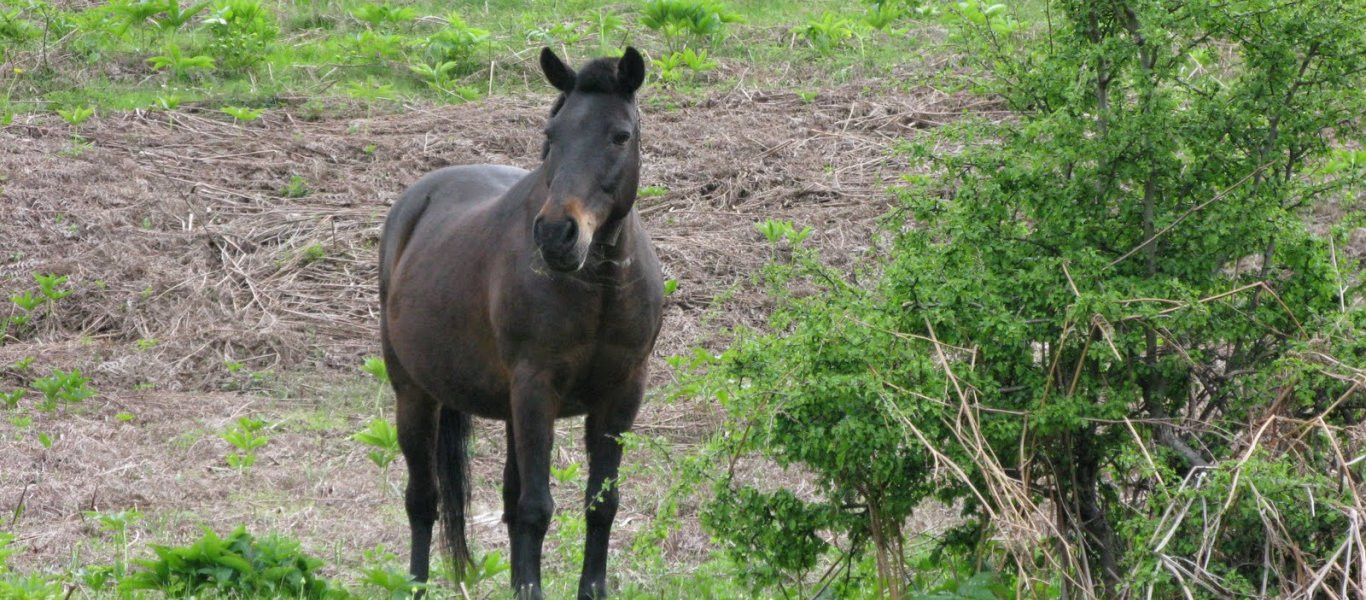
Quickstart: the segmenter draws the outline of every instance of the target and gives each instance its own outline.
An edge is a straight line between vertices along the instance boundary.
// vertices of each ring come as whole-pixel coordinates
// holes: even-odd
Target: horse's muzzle
[[[587,244],[581,243],[579,227],[575,219],[571,218],[549,221],[539,216],[533,221],[533,238],[545,262],[554,270],[565,272],[578,270],[586,259]]]

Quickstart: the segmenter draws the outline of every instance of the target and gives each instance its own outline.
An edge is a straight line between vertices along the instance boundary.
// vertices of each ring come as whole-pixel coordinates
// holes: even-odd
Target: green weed
[[[78,106],[67,109],[58,109],[57,112],[61,118],[74,127],[78,127],[95,114],[94,108]]]
[[[776,244],[785,239],[794,246],[801,243],[812,233],[812,229],[808,226],[799,230],[789,221],[773,219],[768,219],[755,225],[755,229],[760,232],[769,243]]]
[[[373,27],[398,24],[413,21],[419,15],[415,9],[405,6],[395,6],[386,0],[383,4],[366,3],[350,11],[353,16]]]
[[[301,198],[305,197],[311,192],[307,180],[298,175],[291,175],[289,180],[279,191],[279,195],[286,198]],[[319,260],[323,256],[318,256]],[[321,246],[317,247],[321,250]]]
[[[710,43],[717,39],[724,31],[725,24],[743,22],[743,17],[738,13],[730,11],[723,3],[712,0],[647,0],[641,7],[640,24],[663,34],[670,49],[675,51],[685,37],[690,37]]]
[[[241,72],[256,66],[265,59],[278,31],[274,14],[258,0],[218,0],[211,16],[204,21],[204,26],[210,35],[209,51],[224,68]]]
[[[250,598],[283,597],[316,599],[349,597],[344,590],[334,586],[316,572],[323,562],[302,552],[299,543],[289,538],[273,535],[257,538],[246,532],[244,527],[239,527],[224,538],[207,529],[203,537],[188,546],[150,545],[156,558],[133,561],[142,568],[125,578],[119,585],[120,591],[159,590],[169,596],[186,597],[203,594],[218,597],[241,597]]]
[[[457,12],[451,12],[446,16],[447,26],[430,36],[424,41],[424,49],[428,62],[438,64],[452,62],[458,65],[469,65],[473,58],[475,50],[489,39],[490,31],[471,26]]]
[[[83,513],[86,518],[95,520],[101,529],[112,533],[117,552],[113,569],[113,577],[122,578],[126,573],[128,553],[128,544],[127,533],[129,525],[143,518],[142,513],[136,509],[129,509],[112,512],[88,511]]]
[[[146,60],[154,70],[168,70],[174,80],[187,80],[192,72],[213,70],[215,64],[214,59],[206,55],[187,56],[176,43],[168,43],[165,49],[165,54],[151,57]],[[168,110],[173,107],[162,101],[168,96],[159,96],[158,101],[163,109]]]
[[[383,590],[384,594],[380,597],[390,600],[403,600],[414,597],[428,588],[427,584],[415,582],[403,567],[398,566],[396,557],[381,546],[362,551],[363,560],[368,566],[363,569],[362,583]]]
[[[253,109],[245,107],[225,106],[220,110],[224,113],[232,117],[235,122],[250,122],[259,118],[263,114],[263,109]]]
[[[801,26],[795,27],[792,31],[805,39],[819,54],[828,55],[843,47],[849,40],[857,40],[862,43],[862,33],[860,24],[850,19],[842,17],[830,12],[826,12],[818,19],[811,20]]]
[[[398,435],[396,427],[386,419],[373,419],[365,429],[352,435],[353,440],[374,448],[367,453],[367,457],[375,464],[387,473],[389,465],[397,458],[399,452]]]
[[[256,450],[266,445],[269,440],[269,436],[259,433],[266,426],[264,421],[241,416],[233,428],[219,436],[237,449],[224,457],[228,465],[241,472],[245,472],[253,466],[256,460]]]
[[[28,390],[22,388],[18,388],[6,393],[0,393],[0,403],[3,403],[6,408],[13,409],[17,408],[19,401],[26,395]]]
[[[212,0],[206,0],[183,8],[178,0],[161,0],[164,9],[160,18],[153,18],[158,26],[165,30],[177,30],[188,24],[196,15],[210,6]]]
[[[671,83],[693,78],[697,75],[713,69],[717,66],[716,62],[708,59],[708,54],[706,50],[695,51],[691,48],[686,48],[658,58],[655,62],[659,69],[658,77],[661,81]]]
[[[18,292],[11,296],[11,301],[22,310],[26,312],[30,312],[34,309],[44,304],[47,300],[39,294],[35,294],[33,290],[26,290],[22,292]]]
[[[664,186],[652,185],[640,187],[638,191],[638,197],[644,198],[659,197],[668,193],[668,188]]]
[[[387,365],[381,357],[365,357],[361,370],[371,375],[374,379],[382,384],[386,385],[390,385],[390,380],[387,370]]]
[[[68,282],[68,276],[63,275],[45,274],[33,273],[34,280],[39,284],[40,291],[45,299],[49,302],[56,302],[70,295],[73,291],[60,288]]]
[[[551,477],[562,484],[570,484],[577,480],[581,470],[581,463],[575,462],[563,467],[557,467],[553,465],[550,468]]]
[[[94,395],[96,391],[87,386],[89,379],[81,375],[80,369],[73,369],[66,371],[54,368],[48,376],[34,380],[32,384],[33,388],[43,394],[44,399],[39,409],[49,413],[56,409],[60,403],[78,403]]]

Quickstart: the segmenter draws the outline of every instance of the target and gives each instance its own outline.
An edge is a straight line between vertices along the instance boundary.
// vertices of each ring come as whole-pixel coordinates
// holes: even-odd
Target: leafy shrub
[[[907,590],[899,517],[930,494],[961,503],[964,524],[944,537],[945,550],[973,554],[1031,582],[1060,582],[1049,593],[1066,597],[1173,595],[1196,587],[1257,595],[1314,595],[1311,573],[1349,572],[1341,562],[1362,506],[1348,490],[1361,477],[1338,457],[1361,455],[1361,443],[1336,429],[1361,417],[1358,367],[1366,357],[1366,318],[1357,287],[1338,285],[1343,260],[1304,225],[1304,211],[1324,198],[1348,193],[1356,171],[1319,168],[1363,140],[1358,118],[1366,111],[1366,56],[1361,53],[1366,4],[1341,2],[1300,5],[1261,0],[1203,1],[1057,2],[1049,28],[1030,29],[1008,7],[964,1],[945,16],[991,92],[1019,113],[1019,121],[962,123],[942,130],[938,141],[906,143],[908,157],[933,164],[936,175],[907,177],[904,220],[895,220],[891,255],[868,287],[856,287],[808,255],[771,269],[778,283],[795,277],[825,294],[786,299],[766,334],[742,333],[731,351],[698,365],[707,375],[695,387],[716,396],[727,411],[721,465],[752,456],[801,468],[821,483],[812,497],[747,487],[724,475],[705,518],[737,563],[761,565],[760,585],[802,585],[814,565],[845,560],[873,547],[880,585],[897,597]],[[792,543],[813,534],[845,540],[850,549]],[[930,152],[941,140],[964,149],[948,157]],[[1042,543],[1034,533],[1042,515],[1053,526]],[[1196,574],[1175,565],[1201,565]]]
[[[900,386],[933,386],[943,381],[932,358],[915,351],[894,334],[883,316],[876,316],[876,296],[840,283],[839,275],[828,272],[813,259],[812,250],[801,249],[792,265],[770,267],[770,275],[778,285],[797,277],[836,282],[828,294],[790,301],[772,317],[772,325],[785,336],[741,335],[731,349],[707,365],[706,389],[717,397],[727,414],[727,432],[718,443],[727,464],[756,452],[783,467],[800,465],[818,479],[819,498],[799,498],[785,490],[765,491],[736,483],[728,476],[720,477],[715,499],[705,507],[703,519],[737,564],[749,565],[756,575],[749,581],[758,588],[802,584],[811,568],[837,555],[835,548],[823,541],[822,532],[840,532],[849,538],[840,560],[856,562],[873,549],[884,581],[904,581],[900,547],[901,525],[911,510],[934,491],[926,476],[932,465],[931,455],[895,425],[904,415],[921,422],[929,414],[916,396],[897,394],[870,371],[895,363]],[[847,314],[876,319],[870,323],[849,318]]]
[[[208,593],[240,597],[279,597],[321,599],[343,599],[352,597],[339,587],[334,587],[315,572],[324,562],[302,553],[298,542],[282,536],[272,534],[259,539],[246,532],[244,527],[239,527],[222,539],[210,529],[196,542],[188,546],[150,545],[157,558],[134,560],[143,569],[132,573],[121,582],[120,589],[124,591],[143,590],[159,590],[170,596],[181,597]]]

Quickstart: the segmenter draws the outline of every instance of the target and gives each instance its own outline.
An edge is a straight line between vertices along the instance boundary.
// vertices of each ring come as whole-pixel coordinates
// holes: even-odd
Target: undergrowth
[[[713,0],[664,0],[625,5],[593,0],[524,3],[494,2],[452,7],[434,2],[286,2],[270,0],[120,0],[72,8],[45,0],[22,0],[5,5],[0,21],[0,116],[88,107],[99,110],[116,110],[238,106],[261,109],[296,105],[303,97],[334,107],[397,101],[458,103],[498,94],[542,89],[530,57],[540,46],[552,46],[577,60],[618,51],[634,43],[663,68],[652,69],[659,85],[686,94],[723,82],[778,85],[794,69],[823,72],[837,80],[885,74],[922,41],[888,25],[910,23],[908,13],[886,12],[865,25],[865,8],[828,1],[801,3],[779,0],[731,5]],[[836,10],[858,24],[859,53],[834,52],[834,45],[813,42],[813,49],[790,50],[791,36],[810,18]],[[390,90],[377,99],[365,91],[384,86]]]

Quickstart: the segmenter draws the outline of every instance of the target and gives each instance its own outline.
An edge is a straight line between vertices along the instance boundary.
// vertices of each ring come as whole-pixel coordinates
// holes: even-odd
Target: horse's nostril
[[[536,239],[543,239],[543,235],[542,231],[543,227],[543,218],[537,214],[533,221],[533,237]]]
[[[562,239],[562,243],[566,245],[574,243],[577,237],[577,223],[572,219],[566,221],[565,228]]]

